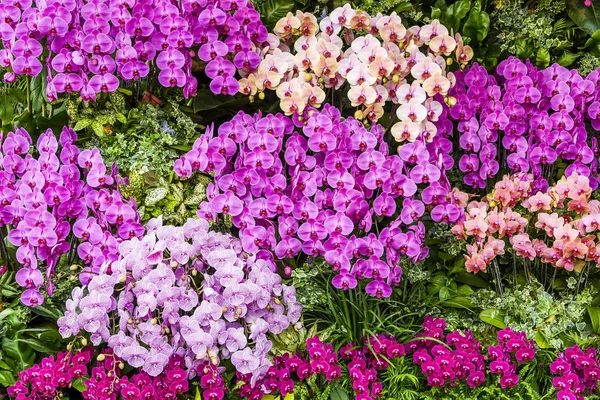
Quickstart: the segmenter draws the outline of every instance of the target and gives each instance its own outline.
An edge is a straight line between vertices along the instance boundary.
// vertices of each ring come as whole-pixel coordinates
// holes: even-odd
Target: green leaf
[[[535,343],[542,349],[552,348],[544,333],[540,331],[537,331],[535,337]]]
[[[43,68],[39,75],[32,78],[30,82],[30,95],[32,108],[35,113],[41,113],[42,109],[42,105],[46,100],[46,85],[47,69]]]
[[[84,383],[84,379],[86,378],[80,378],[72,382],[72,387],[81,392],[85,391],[87,389]]]
[[[439,297],[441,301],[443,301],[449,299],[452,295],[451,289],[445,286],[439,289]]]
[[[125,115],[121,113],[116,113],[116,119],[123,124],[125,124],[127,123],[127,119]]]
[[[7,356],[15,362],[15,364],[19,371],[21,371],[30,367],[34,364],[35,358],[35,354],[32,348],[23,343],[17,341],[9,338],[5,336],[2,340],[2,348]]]
[[[504,311],[497,309],[486,309],[480,313],[479,317],[482,321],[498,328],[502,329],[506,328],[506,324],[504,322],[504,318],[505,314]]]
[[[286,16],[289,11],[290,13],[294,9],[295,3],[294,1],[286,0],[266,0],[260,8],[261,20],[267,28],[268,32],[272,30],[278,21]]]
[[[598,307],[587,306],[587,310],[591,320],[592,325],[592,329],[594,333],[599,334],[600,332],[600,308]]]
[[[548,49],[542,47],[538,49],[536,56],[536,64],[538,67],[545,68],[550,64],[550,54],[548,50]]]
[[[472,304],[471,300],[466,297],[457,296],[450,299],[439,304],[443,307],[448,307],[466,309],[473,309],[474,307],[473,302]]]
[[[198,386],[196,386],[195,400],[202,400],[200,391]]]
[[[468,18],[463,27],[462,32],[465,36],[470,38],[479,44],[487,37],[490,26],[490,17],[485,11],[481,11],[481,0],[477,0],[472,7]]]
[[[457,294],[463,296],[468,296],[474,293],[473,289],[470,286],[466,285],[461,285],[457,290]]]
[[[102,137],[104,136],[104,127],[100,121],[96,120],[95,120],[91,123],[91,127],[94,132],[97,136]]]
[[[8,371],[0,371],[0,385],[6,387],[14,385],[16,381],[14,376],[12,372]]]
[[[460,0],[458,1],[448,8],[448,12],[452,6],[452,15],[459,19],[459,20],[465,17],[469,11],[471,7],[471,2],[468,0]]]
[[[336,388],[331,392],[330,397],[331,400],[349,400],[349,396],[338,386],[336,386]]]
[[[566,0],[567,12],[569,16],[578,26],[589,34],[592,35],[600,29],[600,21],[597,13],[600,9],[600,0],[592,0],[592,5],[589,7],[584,4],[584,1],[578,0]]]
[[[430,280],[428,287],[427,285],[427,290],[430,295],[433,295],[440,292],[441,289],[446,286],[446,279],[445,275],[441,274],[433,276]]]
[[[148,193],[145,200],[145,204],[148,206],[152,206],[154,205],[166,197],[168,193],[167,189],[163,187],[159,187],[151,190]]]
[[[567,51],[566,51],[558,58],[557,62],[562,66],[567,67],[573,64],[583,53],[581,52],[575,53],[571,53]]]
[[[3,361],[1,359],[0,362],[0,369],[7,370],[11,370],[11,367]]]
[[[20,344],[31,347],[35,351],[46,354],[51,354],[59,350],[60,350],[60,346],[55,346],[51,347],[45,344],[41,341],[37,339],[31,338],[17,338],[16,341]]]
[[[436,7],[432,7],[431,16],[432,19],[439,19],[441,16],[441,11],[440,9]]]
[[[56,321],[61,317],[63,316],[63,313],[59,310],[54,307],[49,307],[42,305],[40,305],[33,308],[32,309],[33,312],[41,316],[52,319],[52,320]]]
[[[459,282],[467,284],[471,286],[482,288],[489,288],[489,283],[484,279],[480,275],[464,272],[457,275],[455,279]]]
[[[88,118],[84,118],[77,121],[73,129],[76,131],[79,131],[86,128],[92,124],[90,123],[94,122],[90,119]]]

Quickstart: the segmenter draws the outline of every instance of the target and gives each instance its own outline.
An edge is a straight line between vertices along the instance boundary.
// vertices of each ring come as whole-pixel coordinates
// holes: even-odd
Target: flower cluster
[[[75,380],[82,379],[86,389],[82,392],[83,399],[94,400],[115,400],[119,398],[125,400],[152,399],[156,398],[176,400],[177,396],[188,391],[188,381],[183,359],[176,356],[170,359],[166,368],[159,376],[153,377],[144,372],[136,372],[130,376],[121,376],[121,371],[124,367],[123,363],[110,349],[104,350],[96,357],[96,364],[92,366],[95,350],[91,345],[75,352],[59,353],[55,359],[51,356],[44,359],[39,363],[19,374],[19,381],[14,385],[8,388],[8,395],[19,400],[43,400],[59,398],[67,394],[62,391],[71,387]]]
[[[533,361],[535,356],[534,340],[528,340],[524,332],[515,332],[509,328],[498,331],[498,345],[488,347],[488,360],[490,360],[489,369],[492,374],[501,375],[500,384],[502,388],[511,388],[517,385],[519,381],[519,377],[517,374],[517,365],[523,363]]]
[[[62,390],[70,386],[72,382],[89,374],[88,365],[94,354],[94,348],[90,346],[74,353],[70,352],[58,353],[56,357],[52,356],[46,357],[38,364],[36,364],[30,368],[19,373],[19,380],[12,386],[7,389],[8,395],[19,400],[31,399],[35,400],[54,399],[62,393]]]
[[[494,74],[489,75],[484,67],[475,64],[464,73],[457,73],[457,83],[450,93],[457,98],[457,104],[449,110],[453,121],[458,121],[459,142],[462,153],[459,164],[460,170],[465,173],[464,183],[476,188],[486,188],[486,179],[495,177],[500,169],[508,168],[515,172],[533,173],[536,190],[545,190],[548,186],[548,179],[553,176],[555,162],[559,159],[570,162],[564,174],[569,175],[573,172],[589,177],[592,188],[597,188],[598,162],[598,139],[586,133],[586,122],[591,122],[596,129],[600,124],[600,71],[594,71],[584,78],[575,70],[569,70],[556,64],[544,70],[539,70],[531,64],[510,57],[499,64]]]
[[[340,349],[340,355],[343,359],[351,361],[348,364],[348,373],[356,396],[355,398],[359,400],[374,400],[382,395],[382,383],[377,380],[377,371],[386,370],[389,366],[389,361],[401,357],[405,355],[405,350],[403,345],[398,343],[393,337],[384,335],[376,335],[364,339],[364,344],[362,348],[358,347],[351,343]]]
[[[271,365],[268,356],[271,345],[266,333],[278,334],[300,319],[301,305],[295,301],[295,288],[282,284],[274,263],[244,253],[240,241],[227,235],[210,231],[208,221],[191,219],[182,227],[162,226],[161,219],[148,221],[147,233],[141,240],[136,238],[120,243],[118,259],[104,265],[102,270],[85,286],[73,289],[73,298],[67,302],[67,312],[58,322],[60,333],[65,337],[88,331],[95,346],[105,341],[117,355],[133,367],[140,368],[151,376],[162,374],[172,356],[183,356],[189,377],[193,377],[198,367],[208,362],[215,367],[224,359],[229,359],[239,373],[250,374],[256,379],[263,375]]]
[[[468,205],[464,220],[453,227],[452,232],[459,238],[472,241],[467,247],[466,264],[467,271],[476,273],[480,271],[485,272],[488,265],[494,261],[497,256],[504,254],[507,240],[515,254],[529,260],[540,258],[543,263],[548,263],[558,268],[581,271],[587,263],[593,263],[597,265],[600,261],[600,245],[595,234],[600,226],[600,202],[590,199],[592,191],[589,180],[586,176],[573,172],[570,176],[561,178],[557,183],[544,191],[535,192],[533,177],[522,173],[508,177],[497,183],[493,192],[483,202],[473,202]]]
[[[290,355],[289,353],[274,357],[273,364],[262,379],[257,381],[255,385],[250,384],[252,378],[250,374],[237,373],[238,382],[243,382],[238,391],[240,395],[250,400],[262,399],[267,394],[275,394],[279,392],[282,398],[295,392],[294,376],[301,381],[305,381],[315,375],[323,375],[329,382],[339,379],[341,374],[341,368],[338,364],[338,355],[330,344],[323,342],[316,336],[307,340],[306,347],[308,358],[304,358],[299,354]]]
[[[441,150],[432,145],[429,149],[422,144],[412,143],[405,146],[399,155],[390,155],[383,139],[383,129],[378,124],[368,130],[352,117],[342,121],[338,110],[327,104],[322,112],[311,110],[305,119],[294,118],[297,132],[291,120],[281,115],[262,117],[239,113],[231,121],[220,126],[216,138],[210,130],[195,142],[192,150],[175,163],[175,172],[184,178],[199,170],[214,173],[215,183],[207,187],[208,200],[200,205],[199,216],[216,221],[218,215],[230,215],[235,226],[239,228],[243,249],[249,253],[272,251],[280,259],[290,260],[300,253],[313,257],[323,256],[338,274],[333,281],[335,287],[347,289],[356,287],[358,279],[368,279],[367,292],[378,297],[391,295],[391,286],[397,285],[401,277],[400,257],[405,256],[417,263],[426,256],[428,249],[423,246],[424,226],[419,220],[429,206],[434,221],[454,222],[461,216],[467,198],[458,192],[449,193],[446,184],[441,185]],[[390,218],[391,222],[385,227],[377,227],[378,218]]]
[[[164,0],[86,0],[52,1],[30,0],[20,1],[11,0],[1,3],[0,14],[3,24],[1,35],[3,48],[0,52],[0,66],[11,70],[5,76],[5,80],[14,81],[18,75],[37,76],[46,68],[46,96],[51,102],[61,93],[79,93],[85,101],[94,100],[98,92],[113,92],[119,87],[119,78],[128,81],[136,81],[149,76],[153,70],[157,72],[159,83],[166,87],[182,87],[186,97],[195,95],[197,82],[192,73],[192,61],[195,54],[206,64],[205,71],[212,81],[210,86],[214,93],[235,94],[239,87],[235,74],[236,66],[242,69],[255,68],[261,60],[257,48],[270,37],[260,20],[260,16],[249,0],[186,0],[179,2]]]
[[[557,392],[557,400],[583,400],[587,395],[591,395],[597,392],[598,384],[600,380],[600,361],[594,348],[589,348],[584,351],[578,346],[568,347],[563,353],[560,353],[558,357],[550,366],[551,373],[558,376],[553,379],[553,385]]]
[[[69,252],[72,260],[75,251],[86,267],[80,277],[83,284],[89,280],[89,273],[95,273],[105,261],[114,260],[118,243],[125,239],[140,236],[143,232],[134,202],[123,199],[118,191],[117,172],[115,165],[109,174],[98,149],[80,151],[74,143],[76,136],[73,130],[64,128],[60,136],[60,144],[50,129],[40,136],[34,149],[28,133],[21,128],[9,133],[2,141],[1,157],[4,163],[0,168],[0,224],[8,227],[8,241],[17,248],[16,260],[22,267],[16,274],[17,283],[26,289],[21,298],[24,304],[31,306],[42,304],[44,300],[40,290],[47,279],[45,290],[51,296],[55,287],[50,280],[60,257]],[[37,159],[32,155],[30,150],[37,152]]]
[[[431,123],[436,120],[442,108],[441,104],[433,98],[437,95],[446,96],[454,81],[453,73],[446,73],[446,57],[454,55],[460,65],[465,65],[473,56],[472,48],[464,45],[459,34],[450,36],[448,29],[435,20],[431,24],[406,28],[395,12],[388,16],[379,15],[372,17],[362,10],[353,10],[349,3],[334,10],[319,22],[316,16],[298,11],[295,16],[290,12],[276,24],[274,31],[281,43],[271,43],[264,57],[256,69],[240,81],[240,92],[251,96],[269,89],[276,91],[282,110],[288,115],[302,112],[307,107],[319,107],[326,99],[325,89],[338,90],[347,83],[348,88],[347,97],[353,107],[360,107],[357,115],[375,122],[384,114],[383,107],[388,100],[399,106],[397,114],[401,121],[393,130],[398,140],[414,140],[418,135],[435,136],[435,126]]]
[[[223,368],[214,366],[211,362],[206,361],[196,366],[196,372],[200,381],[200,385],[202,389],[202,395],[205,400],[222,400],[227,392],[224,380],[220,372]]]
[[[124,366],[120,359],[109,350],[99,354],[97,365],[91,371],[89,379],[83,381],[87,389],[81,393],[86,400],[115,400],[119,398],[125,400],[152,399],[161,398],[159,399],[176,400],[178,395],[188,392],[188,380],[183,358],[175,356],[170,359],[164,371],[158,376],[151,376],[144,371],[136,372],[131,376],[120,376],[120,371]]]
[[[486,361],[489,361],[489,370],[492,374],[501,375],[500,384],[503,389],[511,388],[517,385],[519,381],[517,370],[519,364],[533,361],[535,357],[534,342],[527,339],[524,332],[515,332],[508,328],[501,330],[498,334],[498,345],[488,347],[488,358],[484,357],[481,344],[473,335],[471,331],[467,331],[463,334],[457,331],[445,335],[446,323],[443,319],[437,319],[427,316],[423,324],[423,331],[417,335],[414,341],[409,342],[406,346],[407,352],[413,355],[413,362],[421,367],[422,373],[427,376],[427,383],[433,387],[453,386],[464,380],[471,389],[482,385],[486,378]],[[445,345],[439,343],[445,341]]]
[[[446,385],[453,386],[464,380],[472,388],[479,386],[485,381],[485,373],[486,369],[484,356],[481,351],[482,347],[478,340],[473,336],[472,332],[468,331],[463,334],[457,331],[445,335],[446,323],[443,319],[435,319],[429,316],[424,319],[422,332],[417,335],[419,339],[409,342],[406,346],[407,352],[413,355],[413,362],[421,367],[422,373],[427,376],[427,383],[433,387],[442,387]],[[444,340],[447,345],[441,344]]]

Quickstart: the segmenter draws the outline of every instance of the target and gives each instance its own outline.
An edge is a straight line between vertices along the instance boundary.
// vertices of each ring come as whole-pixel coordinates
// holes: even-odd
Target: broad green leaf
[[[295,2],[290,0],[266,0],[260,8],[261,20],[270,32],[278,21],[286,16],[288,12],[292,12],[294,10]]]
[[[490,17],[485,11],[481,11],[481,0],[477,0],[471,8],[471,11],[468,18],[463,27],[462,31],[463,35],[470,38],[477,43],[481,43],[488,35],[490,24]]]
[[[3,370],[1,371],[0,372],[0,385],[6,387],[14,385],[16,381],[14,376],[12,372],[4,370]]]
[[[198,386],[196,386],[195,400],[202,400],[201,394]]]
[[[545,349],[550,348],[552,347],[546,337],[544,333],[540,331],[537,331],[535,337],[535,342],[541,349]]]
[[[459,19],[459,20],[465,17],[469,11],[471,7],[471,2],[468,0],[460,0],[453,4],[452,13],[452,15]],[[450,11],[450,6],[449,9]]]
[[[457,294],[463,296],[468,296],[474,293],[473,289],[470,286],[466,285],[461,285],[457,290]]]
[[[449,299],[452,295],[451,289],[445,286],[439,289],[439,297],[441,301],[444,301]]]
[[[126,116],[121,113],[116,113],[116,119],[123,124],[125,124],[127,123],[127,119]]]
[[[484,279],[480,276],[475,274],[465,272],[459,274],[455,277],[456,281],[467,284],[471,286],[482,288],[489,288],[489,283]]]
[[[592,325],[592,329],[594,333],[599,334],[600,332],[600,308],[598,307],[587,306],[587,310],[591,320]]]
[[[432,7],[431,16],[432,19],[438,19],[441,17],[441,13],[442,14],[440,9],[435,7]]]
[[[592,5],[587,7],[582,0],[566,0],[567,12],[569,16],[578,26],[589,34],[592,35],[600,29],[600,20],[597,13],[600,11],[600,0],[592,0]]]
[[[86,387],[84,383],[84,378],[80,378],[72,382],[72,387],[79,391],[80,392],[82,392],[86,390]]]
[[[435,275],[430,279],[429,284],[427,288],[428,293],[432,295],[440,292],[441,288],[446,286],[446,277],[443,275]]]
[[[481,312],[479,316],[482,321],[498,328],[502,329],[506,328],[506,324],[504,322],[504,318],[505,314],[504,311],[496,309],[486,309]]]
[[[450,299],[439,304],[444,307],[448,307],[466,309],[472,309],[474,306],[471,301],[466,297],[458,296]]]
[[[35,354],[32,348],[25,344],[9,338],[5,336],[2,340],[2,347],[7,357],[13,360],[15,364],[19,371],[26,369],[32,366],[35,360]]]
[[[338,385],[331,393],[330,396],[330,400],[349,400],[349,398],[348,394],[343,391]]]
[[[57,320],[64,315],[63,314],[63,313],[57,309],[53,307],[48,307],[43,305],[39,305],[32,309],[33,312],[41,316],[43,316],[52,319],[56,321]]]
[[[542,47],[538,49],[535,60],[538,67],[545,68],[550,64],[550,54],[548,50],[548,49]]]
[[[33,338],[17,338],[16,341],[20,344],[31,347],[35,351],[46,354],[51,354],[60,350],[60,346],[52,346],[48,345],[37,339]]]
[[[228,108],[239,109],[248,103],[248,98],[244,97],[237,99],[231,96],[217,95],[213,94],[209,89],[199,89],[193,101],[193,111],[196,112],[211,110],[218,108]]]
[[[567,67],[573,64],[583,53],[581,52],[575,53],[571,53],[567,51],[566,51],[558,58],[557,62],[562,66]]]
[[[46,100],[46,85],[47,69],[43,68],[39,75],[31,78],[30,85],[30,94],[31,104],[33,111],[37,114],[41,113],[42,109],[42,105]]]

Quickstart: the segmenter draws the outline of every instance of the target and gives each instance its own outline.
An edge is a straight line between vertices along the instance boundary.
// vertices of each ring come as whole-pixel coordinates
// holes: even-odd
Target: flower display
[[[453,56],[460,65],[465,65],[473,56],[473,50],[463,43],[460,34],[450,35],[449,30],[436,20],[427,25],[406,28],[397,14],[370,16],[364,11],[352,9],[350,3],[337,8],[319,22],[315,15],[298,11],[296,15],[289,13],[276,24],[274,31],[279,41],[270,42],[263,59],[240,80],[240,93],[253,96],[266,90],[275,90],[285,115],[301,114],[308,107],[320,107],[326,100],[326,91],[331,92],[333,105],[336,90],[344,97],[341,87],[348,87],[347,98],[353,107],[358,107],[357,118],[376,122],[384,113],[383,106],[388,102],[393,103],[400,122],[393,127],[392,133],[398,141],[413,141],[420,135],[429,141],[436,133],[435,123],[442,109],[441,99],[447,95],[455,79],[451,72],[446,72],[446,57]]]
[[[107,343],[116,355],[135,368],[139,368],[151,376],[158,376],[164,371],[173,356],[184,357],[186,373],[192,379],[200,365],[210,364],[211,368],[218,367],[222,359],[229,359],[240,373],[252,375],[255,380],[261,377],[271,365],[268,355],[271,344],[266,333],[278,334],[300,319],[301,306],[295,300],[295,288],[281,283],[281,277],[274,273],[275,267],[272,262],[243,253],[240,241],[228,235],[209,231],[207,220],[190,218],[183,227],[163,226],[160,218],[148,222],[146,235],[140,239],[134,238],[119,245],[118,259],[106,264],[84,287],[75,288],[65,314],[58,322],[60,333],[65,337],[88,332],[93,344]]]
[[[58,141],[51,130],[40,135],[35,148],[28,133],[23,129],[18,128],[13,132],[9,132],[2,141],[2,151],[0,215],[2,224],[8,228],[8,241],[17,248],[15,259],[21,267],[16,274],[16,282],[25,289],[21,297],[22,302],[29,306],[37,306],[45,301],[40,289],[45,288],[47,294],[51,296],[55,286],[51,279],[60,257],[68,253],[68,259],[73,261],[75,253],[85,266],[80,278],[83,283],[89,281],[91,273],[95,273],[105,261],[114,260],[117,247],[121,241],[142,235],[144,229],[137,214],[135,202],[123,198],[117,189],[118,180],[116,167],[108,171],[97,149],[80,150],[74,143],[76,136],[73,130],[64,128]],[[31,155],[34,150],[37,158]],[[5,254],[5,260],[11,258]]]
[[[188,388],[187,376],[183,368],[183,359],[174,357],[170,360],[166,369],[160,376],[152,377],[142,371],[130,377],[120,375],[124,366],[120,359],[110,350],[104,350],[98,355],[95,366],[91,366],[95,352],[93,347],[89,346],[75,352],[58,353],[56,359],[52,356],[45,358],[39,363],[21,373],[19,381],[8,389],[8,395],[18,400],[25,399],[42,400],[64,395],[63,391],[72,386],[76,380],[81,379],[86,388],[82,393],[83,399],[96,400],[104,400],[121,398],[125,400],[157,398],[168,399],[175,399],[177,395],[186,392]]]
[[[574,172],[569,176],[561,178],[556,184],[544,191],[536,191],[532,174],[518,174],[508,177],[497,183],[493,192],[482,202],[471,202],[467,207],[464,219],[451,229],[459,238],[468,240],[466,260],[466,270],[475,273],[480,271],[485,272],[496,257],[504,254],[509,245],[515,254],[527,260],[539,258],[541,262],[550,264],[555,267],[580,272],[586,265],[599,263],[599,245],[595,234],[598,230],[598,221],[600,217],[600,202],[591,199],[592,188],[588,177]]]
[[[52,102],[61,93],[78,93],[84,101],[96,100],[96,93],[116,92],[120,81],[136,81],[155,75],[162,87],[182,87],[185,97],[196,94],[197,80],[192,74],[192,64],[196,55],[205,65],[205,72],[211,80],[210,88],[214,93],[235,94],[239,87],[235,74],[237,64],[241,68],[257,66],[260,59],[256,47],[269,39],[269,34],[260,20],[260,16],[249,0],[187,0],[180,2],[165,0],[138,1],[102,0],[41,1],[36,0],[16,1],[8,0],[0,5],[0,14],[3,24],[1,36],[3,48],[0,52],[0,66],[9,70],[3,79],[13,82],[18,75],[45,77],[46,98]],[[233,55],[246,61],[233,63]]]
[[[600,125],[600,103],[598,99],[600,91],[600,71],[594,71],[584,78],[575,70],[569,70],[556,64],[543,70],[539,70],[529,62],[525,63],[517,59],[511,58],[500,63],[494,74],[488,74],[485,68],[476,64],[466,70],[456,74],[457,84],[449,91],[457,100],[457,104],[448,111],[451,119],[457,122],[457,129],[460,135],[458,140],[462,154],[459,163],[466,184],[475,188],[485,188],[487,180],[496,176],[501,169],[533,174],[536,189],[544,191],[548,186],[548,181],[553,174],[558,159],[569,163],[564,174],[576,172],[589,178],[591,187],[595,189],[598,185],[598,139],[587,133],[586,123],[591,123],[596,130]]]
[[[557,375],[553,380],[553,385],[557,392],[557,400],[575,400],[584,399],[586,395],[591,395],[597,393],[598,383],[600,379],[600,373],[599,362],[596,349],[590,347],[584,351],[578,346],[573,346],[568,348],[563,352],[559,354],[557,359],[550,366],[550,370],[552,374]]]
[[[501,375],[499,384],[503,389],[511,388],[517,385],[519,381],[517,370],[518,365],[532,361],[535,357],[534,341],[527,339],[524,332],[515,332],[509,328],[504,329],[498,332],[498,345],[488,347],[488,356],[484,357],[481,345],[470,330],[463,333],[455,331],[446,335],[446,320],[430,317],[425,318],[422,332],[416,335],[416,339],[406,345],[407,352],[413,355],[413,362],[421,367],[422,373],[427,376],[427,383],[433,387],[456,386],[460,381],[465,382],[472,389],[483,384],[486,378],[486,370],[495,375]]]
[[[466,199],[457,192],[449,193],[439,182],[441,176],[436,151],[431,156],[426,147],[412,144],[397,155],[390,155],[382,137],[382,128],[377,124],[369,131],[359,122],[351,118],[341,121],[339,111],[327,104],[322,112],[312,110],[303,121],[295,119],[296,130],[291,120],[283,116],[254,117],[241,113],[219,128],[217,137],[209,132],[196,141],[192,150],[175,163],[175,170],[179,176],[186,177],[197,171],[214,173],[215,183],[207,188],[208,201],[201,204],[198,214],[202,217],[215,220],[219,214],[231,216],[233,224],[239,228],[243,250],[254,255],[268,250],[279,259],[292,260],[298,253],[313,257],[323,256],[338,274],[333,280],[334,287],[346,289],[357,287],[357,280],[368,279],[367,293],[379,297],[389,297],[393,286],[397,285],[401,277],[400,258],[405,256],[417,263],[427,255],[427,248],[423,246],[424,226],[419,220],[424,214],[427,205],[432,207],[432,218],[437,221],[451,222],[459,219]],[[378,218],[391,218],[390,224],[378,230]]]

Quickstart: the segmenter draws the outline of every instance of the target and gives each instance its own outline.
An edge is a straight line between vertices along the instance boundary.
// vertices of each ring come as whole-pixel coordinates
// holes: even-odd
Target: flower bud
[[[198,271],[195,269],[194,269],[191,271],[191,275],[195,277],[196,275],[197,277]]]
[[[392,77],[392,81],[395,83],[401,82],[400,81],[400,76],[398,74],[394,74]]]
[[[129,323],[127,324],[133,324],[134,322],[132,318],[129,318],[127,322]]]
[[[70,351],[72,350],[72,345],[70,342],[69,344],[67,344],[66,348],[69,352]]]
[[[285,275],[289,277],[290,276],[292,275],[292,267],[290,266],[286,266],[284,269],[284,271]]]
[[[170,266],[172,268],[176,268],[178,266],[178,262],[176,261],[171,261]]]
[[[295,325],[295,329],[298,330],[298,331],[303,329],[304,328],[304,324],[301,322],[297,322]]]
[[[453,64],[453,59],[450,57],[448,57],[446,61],[446,64],[449,66]]]
[[[121,283],[125,283],[125,282],[127,278],[127,276],[125,275],[121,275],[119,278],[118,282]]]
[[[249,102],[252,103],[254,103],[255,99],[254,95],[251,95],[247,98],[249,98]]]
[[[313,77],[311,73],[307,73],[305,76],[305,81],[307,82],[311,82]]]
[[[119,369],[122,369],[120,370],[124,369],[125,365],[124,362],[120,361],[118,365]]]
[[[363,118],[363,112],[360,110],[356,110],[354,114],[354,118],[358,120],[364,119]]]
[[[76,271],[79,267],[78,265],[74,264],[70,266],[70,270],[72,271]]]
[[[264,100],[265,99],[265,95],[264,92],[260,92],[258,95],[258,96],[260,100]]]
[[[222,312],[225,313],[227,312],[228,308],[225,306],[222,307]]]
[[[278,298],[275,298],[274,301],[274,303],[278,305],[282,303],[281,302]]]
[[[6,265],[2,265],[1,267],[0,265],[0,275],[4,274],[7,270],[7,266]]]
[[[106,358],[104,354],[100,354],[97,356],[97,360],[101,362],[105,360],[105,358]]]
[[[156,318],[152,318],[151,321],[151,325],[156,325],[158,322]]]
[[[84,346],[85,346],[89,343],[88,342],[86,338],[82,338],[81,340],[81,344]]]
[[[457,104],[457,100],[455,97],[451,96],[446,96],[444,99],[445,103],[450,107],[452,107],[456,105]]]

